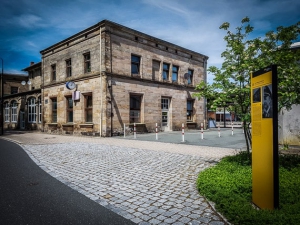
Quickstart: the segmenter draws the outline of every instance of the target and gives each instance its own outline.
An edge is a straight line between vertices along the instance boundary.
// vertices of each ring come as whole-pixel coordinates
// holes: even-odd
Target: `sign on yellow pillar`
[[[278,157],[278,117],[277,110],[278,106],[277,97],[277,66],[272,65],[251,74],[251,114],[252,136],[252,200],[254,204],[263,209],[271,209],[278,208],[279,202]]]

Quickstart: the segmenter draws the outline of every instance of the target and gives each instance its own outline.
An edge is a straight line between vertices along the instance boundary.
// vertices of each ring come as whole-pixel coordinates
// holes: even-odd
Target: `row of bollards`
[[[180,142],[185,142],[184,129],[184,123],[182,123],[182,141]],[[204,138],[203,123],[201,123],[201,139],[205,139]],[[134,127],[133,132],[134,139],[136,139],[137,135],[136,137],[136,123],[134,123]],[[156,140],[158,140],[158,125],[156,122],[156,129],[155,127],[156,136]],[[218,123],[218,137],[221,137],[220,123]],[[233,123],[231,123],[231,132],[232,130],[231,134],[232,136],[234,135],[233,128]],[[126,127],[124,123],[124,139],[126,136]],[[244,130],[243,131],[244,133]]]

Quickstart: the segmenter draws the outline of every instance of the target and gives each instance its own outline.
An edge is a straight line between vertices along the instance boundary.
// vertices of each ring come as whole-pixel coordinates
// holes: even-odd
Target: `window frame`
[[[11,103],[11,122],[16,123],[18,122],[18,105],[16,100],[13,100]]]
[[[193,85],[193,82],[194,70],[190,69],[188,69],[189,78],[188,81],[188,85]]]
[[[162,79],[163,81],[167,80],[165,81],[169,80],[169,74],[170,68],[170,64],[166,63],[163,63]],[[164,77],[166,74],[166,79],[164,79]],[[167,68],[164,67],[167,66]]]
[[[15,94],[19,93],[19,87],[11,86],[11,94]]]
[[[141,57],[142,56],[132,54],[131,57],[131,74],[134,75],[140,75],[141,58]],[[136,71],[133,71],[134,66],[135,67],[137,68],[137,73],[134,72]],[[135,56],[137,60],[138,58],[138,61],[134,61],[133,58],[135,58]]]
[[[143,95],[141,94],[130,94],[129,111],[130,109],[129,118],[130,123],[140,123],[142,122],[141,119],[142,100]],[[134,104],[132,104],[134,99],[135,100],[137,101],[134,101]],[[137,112],[137,116],[136,118],[136,114]],[[137,104],[135,103],[140,102]]]
[[[4,122],[10,122],[10,106],[9,102],[4,102]]]
[[[194,99],[187,99],[187,122],[193,122],[193,115],[194,111],[193,113],[194,103]],[[191,103],[191,109],[189,109],[189,103]]]
[[[56,64],[52,64],[51,67],[51,77],[52,81],[56,81],[56,77],[57,79],[56,74]]]
[[[66,62],[66,75],[67,77],[71,77],[72,75],[72,63],[71,59],[67,59]]]
[[[52,97],[54,98],[50,98],[51,102],[51,122],[53,123],[57,123],[57,97]],[[55,106],[54,108],[54,103],[56,103]]]
[[[72,98],[72,96],[66,96],[66,119],[67,123],[73,123],[74,121],[74,102]],[[71,117],[70,118],[70,113],[72,113],[72,119],[70,119]],[[71,107],[70,106],[70,101],[72,102]]]
[[[83,97],[85,97],[84,100],[85,98],[84,104],[84,108],[85,122],[88,123],[93,123],[93,98],[92,94],[88,94]],[[91,118],[89,122],[88,120],[89,116],[88,115],[89,112],[91,112]],[[89,105],[89,104],[89,99],[90,97],[91,105]]]
[[[88,53],[83,54],[84,64],[84,73],[88,73],[91,72],[91,61],[90,52],[86,52]]]
[[[37,111],[36,99],[34,97],[30,97],[27,101],[28,107],[28,123],[36,123]]]
[[[172,68],[172,82],[178,82],[179,67],[180,66],[177,66],[173,65]],[[176,79],[174,79],[174,76],[176,76]],[[176,69],[176,71],[173,70]]]

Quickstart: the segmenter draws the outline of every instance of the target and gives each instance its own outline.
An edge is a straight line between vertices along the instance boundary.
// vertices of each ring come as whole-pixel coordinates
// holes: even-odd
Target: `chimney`
[[[30,62],[30,66],[34,65],[34,62]]]

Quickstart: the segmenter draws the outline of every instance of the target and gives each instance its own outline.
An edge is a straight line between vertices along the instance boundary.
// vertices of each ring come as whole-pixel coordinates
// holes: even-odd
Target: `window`
[[[52,64],[54,65],[51,65],[51,71],[52,77],[52,81],[56,81],[56,64]]]
[[[35,123],[36,121],[36,99],[34,98],[30,98],[28,101],[28,122],[31,123]]]
[[[15,94],[18,93],[18,87],[11,87],[11,94]]]
[[[160,62],[156,60],[152,60],[152,80],[159,79],[159,78]]]
[[[51,103],[52,109],[51,107],[52,112],[51,119],[52,123],[57,123],[57,98],[53,98],[51,99]]]
[[[41,123],[42,121],[42,106],[41,97],[39,97],[38,100],[38,122]]]
[[[193,113],[193,107],[194,101],[192,100],[187,100],[187,121],[193,121],[193,117],[192,119]]]
[[[71,77],[72,75],[72,70],[71,59],[67,59],[69,60],[66,60],[66,71],[67,77]]]
[[[73,101],[72,97],[68,97],[66,98],[67,100],[67,122],[68,122],[72,123],[73,121]]]
[[[141,113],[141,100],[142,96],[140,95],[131,95],[130,98],[130,123],[140,123],[141,121],[140,115]]]
[[[8,102],[7,102],[5,103],[4,104],[4,121],[6,122],[10,122],[10,107]]]
[[[177,66],[173,66],[172,69],[172,82],[177,82],[178,80],[178,73],[179,67]]]
[[[29,78],[32,79],[33,77],[34,72],[33,71],[29,71]]]
[[[11,106],[11,122],[17,122],[17,112],[18,106],[16,101],[12,101]]]
[[[169,64],[163,63],[163,80],[169,80]]]
[[[190,70],[189,68],[188,72],[188,76],[189,74],[188,79],[188,84],[191,84],[192,86],[193,82],[193,70]]]
[[[140,74],[140,56],[131,55],[131,74]]]
[[[165,98],[162,98],[161,101],[161,109],[164,110],[168,110],[169,108],[169,99]]]
[[[92,95],[86,95],[85,98],[85,121],[88,122],[93,122],[93,102]]]
[[[91,66],[90,57],[90,53],[87,53],[83,55],[84,57],[84,73],[92,72],[91,71]]]

